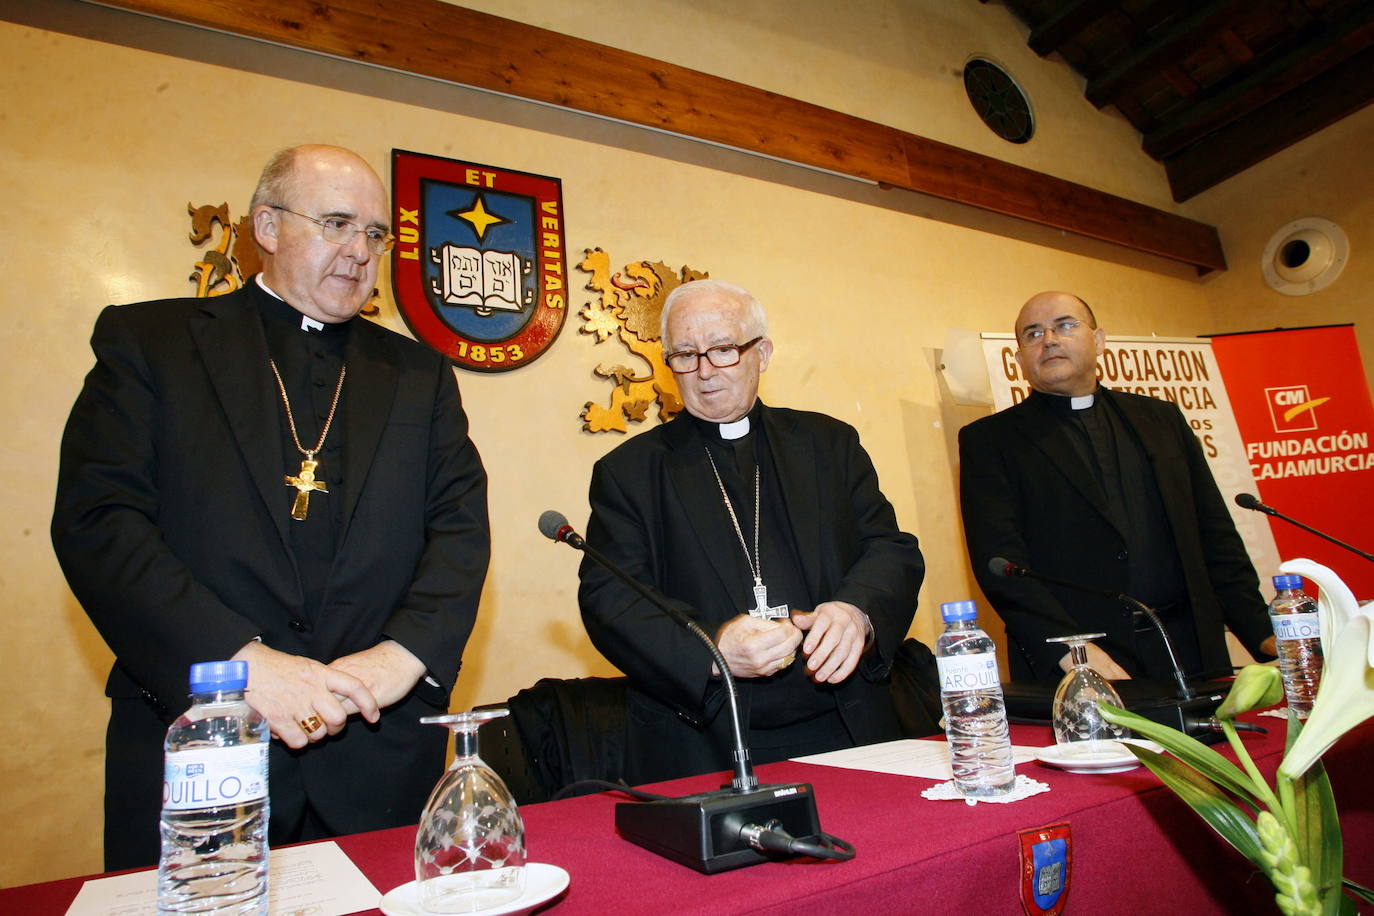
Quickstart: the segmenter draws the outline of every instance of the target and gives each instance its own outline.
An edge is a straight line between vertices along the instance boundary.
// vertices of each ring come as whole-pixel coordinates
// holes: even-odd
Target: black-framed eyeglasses
[[[356,233],[363,233],[368,248],[375,255],[381,255],[391,250],[396,240],[395,236],[378,227],[360,227],[350,221],[337,217],[316,218],[278,205],[269,205],[274,209],[295,215],[315,223],[319,228],[323,239],[333,244],[344,245],[351,243]]]
[[[1081,319],[1067,318],[1052,323],[1048,326],[1025,329],[1020,336],[1020,342],[1025,346],[1037,345],[1042,342],[1049,331],[1053,330],[1056,337],[1072,337],[1083,323]]]
[[[700,359],[704,354],[709,362],[714,368],[728,368],[739,364],[743,354],[762,340],[762,335],[741,344],[722,345],[711,347],[704,351],[686,350],[676,351],[665,356],[665,362],[675,374],[685,374],[698,370]]]

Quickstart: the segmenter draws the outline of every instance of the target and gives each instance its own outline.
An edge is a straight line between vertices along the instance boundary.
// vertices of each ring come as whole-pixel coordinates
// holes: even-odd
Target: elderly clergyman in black
[[[1039,582],[991,575],[987,562],[996,556],[1061,579],[1136,598],[1159,611],[1186,675],[1229,675],[1231,667],[1222,627],[1227,626],[1258,657],[1273,656],[1273,637],[1253,567],[1191,428],[1175,404],[1105,388],[1097,383],[1096,364],[1106,337],[1085,301],[1066,292],[1045,292],[1028,299],[1016,319],[1017,361],[1034,391],[1025,401],[966,426],[959,434],[962,515],[971,563],[984,592],[1005,623],[1011,640],[1010,659],[1014,678],[1057,681],[1070,664],[1063,644],[1046,644],[1046,637],[1102,632],[1106,637],[1088,646],[1089,662],[1107,678],[1170,678],[1172,669],[1157,630],[1119,601]]]
[[[766,406],[756,398],[759,380],[774,352],[763,309],[747,291],[712,279],[685,283],[670,294],[661,312],[665,359],[675,374],[686,411],[670,422],[632,438],[595,464],[591,484],[588,541],[711,633],[739,684],[753,758],[758,763],[900,737],[886,681],[894,653],[913,620],[924,564],[915,538],[898,529],[893,509],[879,489],[876,472],[853,427],[821,414]],[[646,780],[721,769],[729,766],[730,728],[720,676],[697,639],[600,567],[584,559],[579,596],[584,623],[595,646],[631,679],[629,726],[633,764]]]
[[[393,242],[386,191],[364,159],[337,147],[304,146],[279,153],[265,168],[251,205],[252,226],[265,268],[241,289],[217,298],[167,300],[106,308],[91,338],[97,360],[73,409],[64,437],[52,533],[56,552],[73,591],[116,657],[107,685],[112,710],[106,743],[106,869],[152,864],[157,859],[163,737],[168,723],[187,707],[189,664],[232,657],[249,662],[247,700],[270,724],[270,839],[273,844],[414,823],[443,766],[446,735],[417,717],[445,710],[477,609],[489,555],[485,472],[472,442],[449,360],[410,339],[356,316],[373,292],[380,261]]]

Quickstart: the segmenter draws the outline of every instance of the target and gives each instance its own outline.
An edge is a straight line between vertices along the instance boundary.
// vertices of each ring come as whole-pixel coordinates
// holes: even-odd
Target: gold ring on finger
[[[299,721],[298,723],[302,730],[308,735],[312,734],[323,727],[324,723],[322,719],[317,715],[312,715]]]

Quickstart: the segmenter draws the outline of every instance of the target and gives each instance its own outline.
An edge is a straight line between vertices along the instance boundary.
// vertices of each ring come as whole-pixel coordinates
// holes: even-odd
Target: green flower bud
[[[1276,667],[1265,665],[1248,665],[1240,671],[1224,701],[1216,712],[1218,718],[1233,719],[1240,713],[1275,705],[1284,697],[1280,671]]]
[[[1276,904],[1285,916],[1320,916],[1322,911],[1309,867],[1298,863],[1296,846],[1289,834],[1268,810],[1259,811],[1256,822],[1257,831],[1261,844],[1260,856],[1268,876],[1276,891]]]

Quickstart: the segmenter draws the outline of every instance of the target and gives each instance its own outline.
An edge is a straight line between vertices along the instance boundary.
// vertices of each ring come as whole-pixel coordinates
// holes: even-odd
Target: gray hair
[[[768,332],[767,315],[761,303],[750,293],[741,287],[719,280],[707,278],[681,284],[668,295],[662,307],[660,317],[660,339],[666,346],[669,317],[674,306],[683,301],[709,297],[727,300],[743,307],[742,330],[746,338],[765,337]]]
[[[290,147],[276,152],[263,168],[257,185],[251,199],[249,209],[250,214],[259,206],[279,206],[292,199],[297,183],[296,159],[300,147]]]

